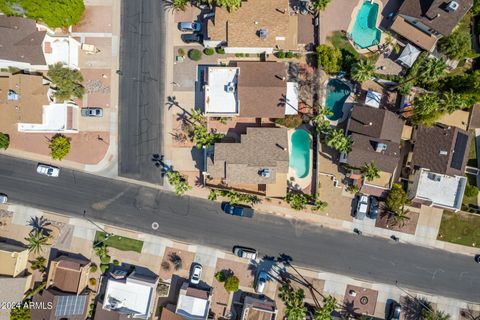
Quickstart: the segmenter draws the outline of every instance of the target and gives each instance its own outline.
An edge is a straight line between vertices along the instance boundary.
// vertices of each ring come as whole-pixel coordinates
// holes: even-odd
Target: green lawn
[[[463,245],[475,247],[480,247],[480,215],[461,213],[455,213],[444,211],[437,239],[440,240]]]
[[[332,36],[327,39],[332,45],[332,46],[341,50],[344,49],[349,52],[355,57],[358,58],[360,55],[351,44],[348,40],[342,33],[341,31],[335,31],[332,35]]]
[[[102,241],[108,246],[114,248],[124,251],[133,251],[141,253],[143,246],[143,241],[138,240],[125,237],[115,236],[111,236],[105,241],[103,241],[105,239],[105,233],[97,231],[95,235],[94,244],[100,241]]]

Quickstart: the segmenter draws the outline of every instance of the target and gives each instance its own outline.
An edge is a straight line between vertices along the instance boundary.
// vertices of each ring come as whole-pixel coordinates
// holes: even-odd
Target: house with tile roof
[[[240,320],[272,320],[276,319],[277,314],[277,310],[276,305],[274,301],[265,296],[261,297],[255,297],[250,295],[246,295],[244,299],[242,312]]]
[[[85,293],[79,295],[63,292],[54,288],[49,288],[35,295],[32,300],[34,304],[44,306],[40,308],[31,308],[31,319],[42,320],[57,320],[61,319],[72,320],[83,320],[87,317],[89,296]]]
[[[34,70],[39,71],[48,70],[48,66],[59,62],[70,68],[78,69],[79,61],[79,52],[81,44],[71,36],[56,33],[52,30],[45,26],[37,23],[34,20],[21,17],[17,17],[0,15],[0,68],[15,67],[24,70]]]
[[[26,273],[28,262],[28,250],[25,246],[4,241],[0,241],[0,276],[4,276],[15,277],[24,275]]]
[[[441,0],[405,0],[398,11],[391,27],[392,31],[405,38],[413,44],[429,52],[433,51],[437,42],[441,37],[450,35],[457,24],[473,6],[473,0],[451,0],[447,1]]]
[[[358,168],[373,161],[375,165],[380,171],[380,177],[371,181],[364,181],[365,188],[364,192],[376,195],[375,191],[381,193],[390,188],[399,172],[401,148],[401,138],[404,125],[404,121],[395,114],[385,109],[379,109],[362,105],[355,105],[351,110],[347,124],[347,130],[346,134],[354,140],[351,153],[341,155],[340,162],[345,163],[354,168]]]
[[[214,186],[222,186],[244,191],[257,193],[272,197],[285,197],[287,190],[287,176],[289,165],[289,157],[288,132],[286,128],[254,127],[249,127],[241,137],[239,143],[216,143],[212,150],[207,151],[207,157],[205,173],[207,184]]]
[[[88,260],[71,257],[67,255],[61,255],[50,261],[47,282],[47,288],[53,287],[64,292],[79,294],[88,286],[89,272],[91,263]]]

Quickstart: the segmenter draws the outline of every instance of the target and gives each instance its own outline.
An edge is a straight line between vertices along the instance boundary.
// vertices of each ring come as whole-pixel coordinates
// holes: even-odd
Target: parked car
[[[240,246],[234,246],[233,249],[233,253],[237,256],[239,257],[253,260],[256,259],[257,255],[257,250],[251,248]]]
[[[363,220],[365,217],[368,211],[369,201],[368,197],[365,195],[360,195],[358,198],[358,200],[356,208],[354,215],[355,218],[359,220]]]
[[[260,271],[257,277],[257,280],[255,290],[258,294],[262,294],[264,290],[266,282],[268,279],[268,274],[264,271]]]
[[[203,269],[201,265],[197,263],[193,265],[192,272],[190,279],[190,283],[193,284],[198,284],[200,281],[201,274]]]
[[[86,108],[82,108],[81,111],[81,115],[87,117],[102,117],[103,115],[103,109],[98,107],[88,107]]]
[[[369,218],[374,219],[376,219],[378,215],[379,207],[379,203],[377,198],[372,196],[369,197],[370,202],[369,215],[368,213]]]
[[[59,175],[60,169],[56,167],[48,165],[42,164],[38,164],[37,169],[37,173],[48,176],[53,177],[58,177]]]
[[[0,204],[4,204],[8,202],[8,198],[6,194],[0,193]]]
[[[196,43],[201,43],[203,39],[201,35],[199,34],[195,34],[195,33],[193,34],[183,34],[182,33],[181,38],[184,43],[193,43],[198,42]]]
[[[201,31],[201,24],[196,22],[179,22],[178,25],[178,29],[183,32],[188,31],[198,32]]]
[[[253,217],[253,212],[254,212],[252,208],[247,206],[233,205],[227,202],[223,202],[221,206],[223,211],[228,214],[236,216],[251,217]]]
[[[388,320],[398,320],[400,319],[401,311],[401,305],[395,301],[392,301],[390,305],[389,311],[386,318]]]
[[[478,255],[475,256],[475,261],[480,264],[480,254]]]

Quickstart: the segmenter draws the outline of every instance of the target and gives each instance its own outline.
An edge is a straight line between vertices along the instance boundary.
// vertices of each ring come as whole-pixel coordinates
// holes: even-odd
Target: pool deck
[[[376,23],[376,27],[380,32],[381,35],[379,44],[370,46],[370,47],[362,49],[355,45],[351,38],[352,37],[347,37],[354,48],[361,54],[366,54],[378,51],[378,46],[385,43],[385,39],[386,35],[379,27],[382,20],[383,2],[379,0],[359,0],[358,4],[354,8],[352,12],[349,25],[347,29],[347,34],[351,34],[354,24],[355,24],[358,13],[362,6],[365,1],[370,1],[379,5],[379,10],[378,8]]]
[[[338,124],[343,122],[347,120],[350,111],[355,101],[352,94],[354,92],[354,88],[353,88],[351,83],[335,77],[330,77],[329,79],[325,81],[323,85],[322,99],[321,105],[327,108],[326,103],[327,90],[328,82],[333,79],[337,79],[343,82],[347,85],[349,86],[351,91],[342,108],[342,114],[343,112],[342,118],[335,120],[331,120],[327,118],[327,119],[330,123],[333,126],[337,126]]]
[[[293,190],[301,191],[307,188],[311,185],[312,181],[313,161],[313,145],[312,136],[308,130],[306,129],[305,124],[295,129],[289,129],[288,134],[289,152],[292,153],[292,146],[291,137],[293,133],[297,130],[305,130],[309,134],[310,140],[310,146],[309,153],[310,151],[309,171],[307,176],[303,178],[296,177],[296,173],[293,168],[289,166],[288,175],[287,173],[288,184],[289,188]]]

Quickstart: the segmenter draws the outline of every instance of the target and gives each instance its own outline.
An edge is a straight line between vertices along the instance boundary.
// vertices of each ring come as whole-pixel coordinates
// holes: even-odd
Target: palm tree
[[[314,320],[328,320],[332,319],[331,317],[331,313],[336,310],[337,306],[337,302],[334,296],[328,295],[330,296],[325,297],[323,302],[323,306],[315,311]]]
[[[442,96],[441,97],[441,101],[442,109],[451,114],[452,113],[457,110],[463,109],[467,106],[464,100],[456,93],[451,89],[448,91],[443,92]]]
[[[397,225],[401,227],[411,218],[407,215],[409,211],[407,210],[402,210],[398,212],[391,212],[394,214],[390,217],[392,217],[393,223],[392,225]]]
[[[429,58],[431,59],[426,59],[425,63],[421,66],[419,74],[420,78],[425,82],[432,82],[436,81],[444,76],[446,72],[446,64],[444,60],[435,58]]]
[[[362,59],[353,65],[351,72],[351,75],[352,79],[359,82],[363,82],[369,79],[374,75],[376,68],[373,62],[369,59]]]
[[[294,290],[288,283],[282,284],[279,294],[279,298],[284,302],[285,308],[284,312],[287,319],[292,320],[303,320],[306,314],[306,308],[304,304],[304,291],[301,289]]]
[[[28,250],[33,253],[38,254],[43,251],[43,246],[47,245],[48,243],[49,237],[41,232],[37,230],[34,230],[28,234],[30,235],[24,239],[28,242],[27,245]]]
[[[374,161],[369,162],[371,163],[364,163],[360,170],[361,170],[362,177],[367,179],[367,181],[371,181],[375,179],[380,177],[379,170],[375,165]]]
[[[50,223],[47,219],[42,216],[40,218],[37,216],[33,216],[35,217],[31,217],[30,222],[29,220],[28,225],[32,227],[32,231],[36,231],[41,233],[46,236],[48,236],[50,231],[46,227],[50,225]]]
[[[326,6],[330,3],[331,0],[317,0],[313,1],[313,6],[314,10],[318,11],[322,11],[325,10]]]
[[[340,152],[344,152],[347,153],[351,152],[353,143],[353,140],[349,137],[345,137],[343,129],[332,129],[334,130],[330,130],[327,136],[327,141],[326,141],[328,146]]]
[[[439,106],[439,101],[437,96],[433,94],[423,94],[415,96],[414,101],[413,115],[412,115],[411,119],[414,123],[429,126],[433,125],[436,121],[440,117],[441,113]]]
[[[421,319],[424,320],[450,320],[450,315],[441,311],[430,309],[432,308],[423,308],[421,315]]]

